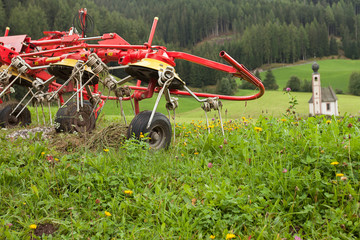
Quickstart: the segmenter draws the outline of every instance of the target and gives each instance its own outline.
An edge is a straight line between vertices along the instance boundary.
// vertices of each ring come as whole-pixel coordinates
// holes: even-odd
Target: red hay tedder
[[[263,95],[265,90],[263,84],[253,74],[224,51],[220,52],[220,57],[227,61],[230,65],[220,63],[182,52],[169,51],[163,46],[152,45],[158,18],[154,18],[148,41],[142,45],[131,45],[116,33],[107,33],[97,37],[86,37],[85,32],[87,21],[87,9],[80,9],[78,19],[82,33],[78,33],[75,27],[71,27],[69,31],[44,31],[45,37],[38,40],[33,40],[26,35],[9,36],[9,29],[7,28],[4,36],[0,38],[0,101],[1,105],[0,116],[0,126],[5,127],[10,127],[18,125],[27,125],[31,123],[30,111],[26,107],[32,102],[36,107],[48,105],[51,124],[52,120],[50,109],[51,102],[59,101],[59,109],[56,114],[54,125],[57,131],[78,132],[88,132],[93,129],[97,118],[107,100],[130,101],[133,105],[135,116],[129,125],[128,137],[133,136],[139,138],[141,134],[148,133],[150,147],[156,149],[168,147],[171,141],[172,131],[169,119],[164,115],[156,111],[160,99],[164,94],[166,101],[166,107],[168,111],[177,109],[178,99],[171,95],[185,95],[192,96],[201,103],[205,113],[211,109],[220,111],[221,99],[225,100],[244,101],[257,99]],[[186,82],[175,72],[175,59],[181,59],[222,71],[243,79],[253,84],[259,89],[259,93],[249,96],[230,96],[193,92],[186,86]],[[158,94],[153,110],[139,112],[139,101],[153,96],[154,92]],[[19,102],[10,101],[10,94],[13,90],[13,84],[21,85],[27,88],[27,92]],[[123,79],[117,80],[109,74],[109,70],[122,68],[129,75]],[[99,81],[107,88],[109,93],[103,96],[98,90]],[[129,86],[123,85],[134,79],[138,80],[136,86]],[[65,100],[62,94],[70,92],[74,93]],[[86,42],[98,40],[97,44],[90,44]],[[107,66],[111,62],[116,62],[116,66]],[[146,83],[147,87],[140,86],[141,82]]]

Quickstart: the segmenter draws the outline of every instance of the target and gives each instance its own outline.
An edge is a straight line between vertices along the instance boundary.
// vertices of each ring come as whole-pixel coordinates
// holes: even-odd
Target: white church
[[[318,73],[319,65],[315,62],[312,66],[313,73],[312,74],[312,92],[313,92],[312,96],[308,102],[309,104],[309,110],[310,116],[319,115],[332,115],[339,116],[338,105],[338,100],[334,91],[331,86],[327,87],[321,87],[320,74]]]

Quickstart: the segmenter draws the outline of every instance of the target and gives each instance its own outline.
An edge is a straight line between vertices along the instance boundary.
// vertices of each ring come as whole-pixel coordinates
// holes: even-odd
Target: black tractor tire
[[[146,128],[151,115],[151,111],[143,111],[136,115],[130,124],[128,129],[127,136],[129,138],[134,137],[137,139],[141,139],[141,134],[145,136],[147,132],[149,147],[156,150],[164,148],[168,148],[170,144],[172,135],[172,131],[171,124],[169,120],[165,115],[158,112],[155,113],[151,124],[149,128]]]
[[[92,105],[88,101],[84,101],[83,107],[80,107],[80,111],[77,113],[77,106],[76,102],[71,102],[57,111],[55,119],[55,128],[56,132],[70,132],[68,133],[77,132],[82,133],[91,132],[95,128],[96,122],[95,115],[92,111]]]
[[[31,114],[27,107],[22,111],[18,118],[15,118],[22,109],[25,106],[21,105],[17,108],[13,114],[11,114],[16,107],[18,103],[14,102],[9,102],[11,103],[5,103],[1,104],[0,117],[0,127],[7,128],[12,128],[17,126],[21,126],[23,127],[28,125],[31,124]]]

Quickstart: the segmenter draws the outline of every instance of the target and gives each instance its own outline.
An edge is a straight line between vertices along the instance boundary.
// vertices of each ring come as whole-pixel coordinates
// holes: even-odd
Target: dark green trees
[[[360,96],[360,72],[355,72],[351,74],[349,81],[349,92],[354,95]]]
[[[288,81],[286,85],[286,88],[290,88],[292,92],[293,91],[296,92],[301,91],[301,81],[298,77],[294,76],[292,76]]]
[[[269,70],[266,73],[265,80],[264,78],[263,84],[265,88],[265,89],[270,90],[277,90],[279,87],[276,82],[275,77],[272,72],[273,71]]]

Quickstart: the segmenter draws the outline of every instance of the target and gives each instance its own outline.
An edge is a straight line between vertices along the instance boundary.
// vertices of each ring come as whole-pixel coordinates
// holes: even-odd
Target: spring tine
[[[65,106],[70,100],[82,90],[84,86],[85,86],[97,75],[93,75],[83,86],[82,88],[79,89],[71,96],[70,97],[61,107]]]
[[[136,115],[136,114],[133,101],[130,95],[130,101],[135,117]]]
[[[45,115],[42,101],[40,104],[41,105],[43,118],[44,126],[46,124]]]
[[[98,112],[97,118],[98,118],[107,101],[109,99],[111,91],[111,89],[109,89],[108,96],[107,96],[103,105]],[[95,105],[94,110],[96,106],[97,105]]]
[[[218,108],[218,112],[220,120],[221,127],[223,136],[224,136],[224,130],[222,118],[220,108]]]
[[[173,122],[173,130],[174,134],[173,132],[174,136],[173,135],[174,139],[173,142],[174,144],[175,146],[175,139],[176,133],[175,135],[176,128],[176,124],[175,117],[176,119],[175,111],[176,113],[175,109],[173,109],[174,113]]]
[[[125,125],[127,125],[127,123],[125,115],[123,108],[122,101],[122,97],[119,97],[119,102],[121,110],[121,115],[122,115],[124,119]]]
[[[168,115],[168,119],[171,120],[171,117],[169,109],[167,109]]]
[[[76,94],[76,100],[77,112],[81,111],[80,110],[79,101],[80,101],[79,96],[79,94],[77,94],[79,89],[79,81],[77,78],[76,83],[77,90],[75,94]]]
[[[146,128],[148,129],[150,126],[156,110],[160,100],[164,92],[165,91],[172,80],[172,79],[168,80],[167,80],[164,84],[160,91],[159,90],[158,96],[157,98],[149,120]]]
[[[31,87],[30,89],[29,87],[29,92],[31,92],[32,93],[32,97],[30,99],[24,106],[21,110],[17,115],[16,117],[17,119],[20,115],[32,100],[35,96],[33,92],[32,91]]]
[[[38,108],[37,103],[35,103],[35,109],[37,117],[37,122],[39,125],[39,121]]]
[[[10,115],[12,115],[17,109],[25,99],[30,93],[30,90],[29,90],[17,105],[13,110]]]
[[[54,124],[52,123],[52,119],[51,106],[49,105],[51,105],[49,101],[48,103],[49,117],[50,121],[50,125]]]
[[[51,100],[64,86],[70,82],[75,75],[76,74],[87,64],[85,63],[83,63],[82,66],[73,73],[72,74],[69,78],[60,88],[56,90],[52,96],[50,96],[49,100]]]
[[[45,85],[50,82],[56,77],[54,76],[51,77],[43,83]]]
[[[99,98],[96,103],[95,103],[93,108],[92,109],[90,116],[90,119],[94,113],[96,108],[99,103],[100,103],[101,99]],[[97,115],[96,119],[96,121],[98,117]]]
[[[205,110],[206,121],[208,132],[209,134],[210,132],[209,123],[207,113]]]

